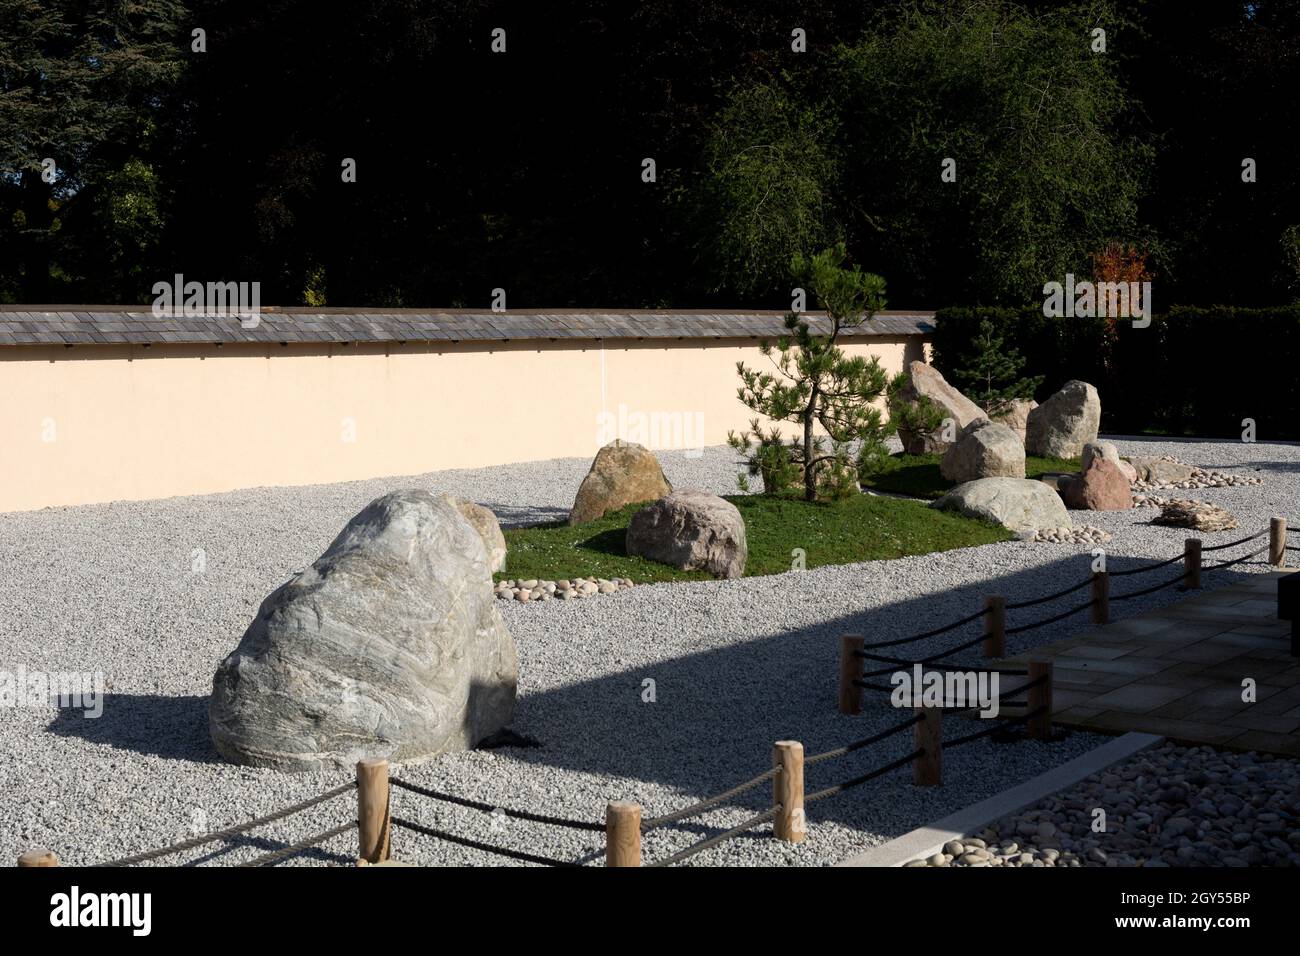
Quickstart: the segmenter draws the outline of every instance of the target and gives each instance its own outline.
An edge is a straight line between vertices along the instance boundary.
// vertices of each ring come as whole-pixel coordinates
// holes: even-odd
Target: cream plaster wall
[[[571,456],[591,457],[619,418],[634,428],[637,412],[677,426],[660,436],[661,447],[680,435],[691,446],[721,444],[729,429],[744,429],[750,414],[736,399],[736,362],[765,363],[751,339],[696,340],[584,341],[336,346],[298,345],[13,347],[0,349],[0,511],[217,492],[264,485],[304,485]],[[850,354],[877,355],[890,373],[926,353],[920,336],[871,338],[845,346]]]

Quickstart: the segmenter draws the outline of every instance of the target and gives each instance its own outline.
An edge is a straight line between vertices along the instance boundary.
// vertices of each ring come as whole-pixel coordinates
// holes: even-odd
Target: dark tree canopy
[[[1024,301],[1040,273],[1084,262],[1101,239],[1142,245],[1159,277],[1157,309],[1178,301],[1258,304],[1292,300],[1300,286],[1300,183],[1292,155],[1299,128],[1300,1],[1280,0],[1189,5],[1179,0],[1104,2],[843,3],[832,0],[554,0],[384,0],[340,6],[305,0],[0,0],[0,302],[144,302],[158,279],[260,280],[267,304],[479,306],[504,287],[509,307],[790,307],[789,257],[845,241],[850,261],[886,277],[897,307]],[[1093,21],[1107,27],[1107,54],[1092,54],[1085,28]],[[939,190],[939,159],[957,159],[956,190]],[[1257,161],[1258,183],[1241,182],[1244,157]],[[507,53],[490,50],[495,27],[506,30]],[[356,160],[357,182],[341,182],[343,159]],[[206,53],[191,50],[193,29],[206,31]],[[56,160],[57,182],[40,178],[45,158]],[[793,30],[805,31],[807,52],[791,50]],[[656,182],[643,182],[643,159],[655,160]]]

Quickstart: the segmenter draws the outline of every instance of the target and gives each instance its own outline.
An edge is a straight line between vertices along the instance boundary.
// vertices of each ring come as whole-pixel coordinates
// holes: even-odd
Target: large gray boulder
[[[494,603],[487,548],[451,498],[410,489],[376,499],[350,522],[315,564],[268,595],[237,647],[216,670],[209,710],[210,734],[219,753],[233,762],[297,771],[352,767],[361,758],[386,758],[400,763],[469,748],[508,725],[512,719],[517,681],[516,647]]]
[[[577,525],[596,520],[605,514],[630,504],[655,500],[671,492],[671,486],[665,477],[655,456],[641,444],[615,440],[600,449],[578,491],[568,521],[569,525]]]
[[[1005,477],[989,477],[961,484],[930,505],[939,509],[957,511],[966,515],[994,522],[1012,531],[1031,531],[1040,528],[1055,528],[1071,526],[1072,522],[1060,496],[1042,481]]]
[[[958,440],[947,449],[940,464],[940,472],[947,480],[960,483],[988,477],[1025,478],[1025,451],[1019,436],[1008,426],[984,419],[978,419],[963,429]]]
[[[747,543],[744,522],[737,508],[719,496],[701,490],[683,489],[665,496],[634,515],[627,530],[625,547],[628,554],[640,556],[684,570],[704,570],[725,578],[736,578],[743,574],[747,557]]]
[[[954,434],[980,418],[989,418],[985,411],[948,383],[938,370],[922,361],[914,360],[908,364],[908,385],[902,389],[900,396],[903,400],[914,402],[923,397],[928,398],[946,418],[952,419]],[[943,439],[942,428],[937,434],[899,433],[905,451],[910,454],[943,453],[951,443]]]
[[[1028,413],[1026,428],[1026,450],[1029,455],[1069,459],[1079,457],[1085,444],[1096,440],[1099,432],[1101,406],[1097,391],[1091,384],[1074,380],[1069,382],[1042,404]]]

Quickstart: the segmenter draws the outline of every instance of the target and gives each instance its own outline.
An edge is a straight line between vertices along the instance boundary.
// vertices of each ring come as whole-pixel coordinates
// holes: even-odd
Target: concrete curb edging
[[[939,852],[947,841],[961,838],[1001,818],[1030,806],[1048,796],[1163,742],[1164,736],[1144,733],[1129,732],[1056,768],[891,841],[838,862],[837,866],[899,867],[912,860],[925,858]]]

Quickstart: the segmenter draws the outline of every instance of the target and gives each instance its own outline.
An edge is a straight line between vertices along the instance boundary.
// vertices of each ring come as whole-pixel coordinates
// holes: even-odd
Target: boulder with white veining
[[[209,708],[210,734],[219,753],[233,762],[291,770],[349,769],[365,758],[411,761],[473,746],[511,723],[518,670],[514,643],[494,603],[488,552],[481,537],[450,497],[412,489],[380,497],[352,519],[320,558],[267,597],[237,647],[216,670]]]

